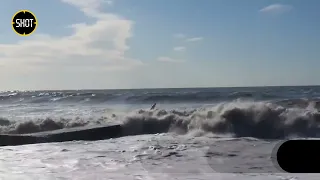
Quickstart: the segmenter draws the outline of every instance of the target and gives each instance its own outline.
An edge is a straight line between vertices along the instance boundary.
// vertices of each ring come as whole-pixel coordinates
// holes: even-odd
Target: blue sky
[[[8,22],[0,25],[0,70],[1,90],[54,89],[134,88],[208,87],[231,86],[299,85],[320,84],[320,21],[320,0],[244,0],[238,1],[232,0],[110,0],[4,0],[0,8],[3,13],[0,18],[1,22]],[[35,13],[38,19],[39,25],[35,33],[28,37],[21,37],[15,34],[10,26],[11,17],[17,10],[28,9]]]

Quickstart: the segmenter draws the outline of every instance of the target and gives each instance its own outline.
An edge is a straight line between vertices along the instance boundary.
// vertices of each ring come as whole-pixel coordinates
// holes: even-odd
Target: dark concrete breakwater
[[[62,129],[53,131],[49,131],[27,134],[0,134],[0,146],[12,146],[29,144],[46,143],[57,142],[74,141],[78,141],[82,140],[87,141],[103,140],[104,139],[115,138],[123,136],[122,129],[122,125],[111,125],[107,126],[102,126],[86,127],[76,128]]]

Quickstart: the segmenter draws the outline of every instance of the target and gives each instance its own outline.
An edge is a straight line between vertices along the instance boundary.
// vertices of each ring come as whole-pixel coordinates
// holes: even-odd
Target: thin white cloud
[[[183,39],[183,41],[189,42],[193,42],[200,41],[204,39],[203,37],[187,37],[187,35],[182,33],[176,33],[178,34],[174,34],[174,37],[179,39]]]
[[[127,44],[127,40],[132,36],[131,30],[134,22],[123,18],[115,14],[101,12],[100,8],[103,4],[110,5],[111,1],[101,0],[60,0],[77,8],[83,12],[86,16],[95,18],[95,22],[91,24],[84,23],[74,24],[68,26],[73,29],[73,33],[67,36],[57,37],[47,34],[37,34],[33,35],[27,40],[22,40],[16,43],[10,44],[0,44],[0,63],[2,66],[1,70],[7,70],[11,67],[18,71],[17,69],[27,71],[37,69],[42,69],[55,67],[81,69],[110,70],[129,69],[143,64],[141,61],[127,57],[124,53],[130,48]]]
[[[260,12],[265,13],[273,13],[271,14],[277,13],[275,14],[287,12],[293,9],[293,6],[289,5],[279,4],[273,4],[268,6],[267,6],[261,9],[260,8]]]
[[[182,33],[178,33],[173,35],[175,38],[182,39],[186,37],[186,35]]]
[[[191,42],[202,41],[203,39],[203,37],[192,37],[194,38],[190,38],[186,39],[187,42]]]
[[[171,58],[169,57],[159,57],[158,56],[157,61],[163,62],[174,63],[181,63],[186,62],[184,60]]]
[[[179,52],[187,50],[186,49],[186,47],[182,46],[176,46],[178,47],[174,47],[173,50],[175,51],[179,51]]]

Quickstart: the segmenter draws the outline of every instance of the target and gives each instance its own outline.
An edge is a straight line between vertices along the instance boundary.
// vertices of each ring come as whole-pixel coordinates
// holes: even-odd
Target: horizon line
[[[9,92],[9,91],[13,92],[32,91],[88,91],[111,90],[147,90],[166,89],[207,89],[214,88],[218,89],[225,88],[258,88],[277,87],[315,87],[320,86],[320,84],[316,85],[280,85],[282,86],[277,85],[273,85],[257,86],[228,86],[206,87],[205,86],[201,87],[180,87],[162,88],[158,87],[158,88],[118,88],[106,88],[88,89],[51,89],[25,90],[0,90],[0,94],[2,92]]]

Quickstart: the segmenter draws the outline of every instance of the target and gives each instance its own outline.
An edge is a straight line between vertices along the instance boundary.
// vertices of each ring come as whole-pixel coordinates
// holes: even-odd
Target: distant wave
[[[5,119],[0,119],[0,127],[1,133],[29,133],[81,126],[87,126],[91,124],[106,124],[109,122],[121,121],[123,125],[123,131],[124,135],[132,135],[173,132],[182,134],[198,132],[197,135],[202,135],[207,133],[222,134],[229,134],[235,137],[250,137],[271,139],[284,138],[292,136],[305,137],[320,137],[320,113],[316,103],[310,102],[305,108],[297,107],[285,107],[278,104],[262,102],[239,101],[235,102],[221,103],[208,108],[202,108],[185,111],[171,110],[172,111],[160,110],[151,111],[147,110],[138,110],[121,117],[114,115],[111,117],[102,117],[99,119],[90,119],[84,120],[80,118],[70,119],[50,119],[52,118],[32,120],[24,122],[17,122]]]
[[[153,102],[162,103],[172,103],[199,102],[197,103],[206,102],[217,102],[228,101],[238,99],[270,100],[289,99],[293,98],[297,99],[305,97],[312,98],[320,97],[320,93],[314,93],[313,91],[291,92],[292,91],[284,92],[280,92],[275,90],[271,91],[266,90],[262,91],[234,90],[223,91],[211,90],[199,90],[193,91],[189,90],[156,92],[152,91],[102,91],[59,91],[55,92],[51,91],[43,92],[14,92],[0,93],[0,103],[111,103],[115,102],[122,103],[155,103]]]

